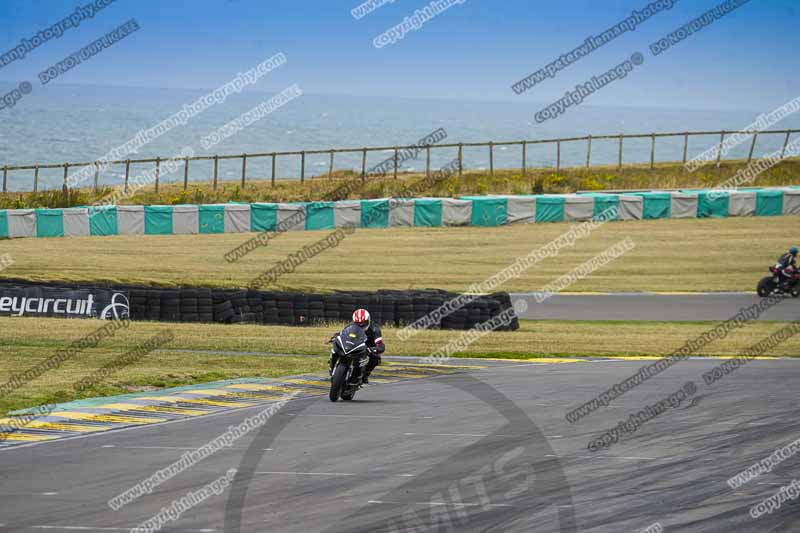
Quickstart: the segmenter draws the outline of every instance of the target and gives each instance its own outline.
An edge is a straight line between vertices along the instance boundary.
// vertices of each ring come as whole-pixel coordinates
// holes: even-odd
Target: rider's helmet
[[[794,246],[789,249],[789,253],[793,255],[793,256],[797,256],[798,254],[798,248]]]
[[[353,322],[358,325],[364,329],[367,329],[370,325],[370,313],[365,309],[361,308],[353,312],[352,318]]]

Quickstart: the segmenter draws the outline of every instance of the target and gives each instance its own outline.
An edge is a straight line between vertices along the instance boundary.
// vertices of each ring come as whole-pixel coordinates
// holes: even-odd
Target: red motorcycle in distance
[[[771,275],[763,278],[758,282],[757,289],[758,296],[765,297],[774,294],[791,294],[792,298],[800,296],[800,271],[789,267],[787,271],[791,270],[792,279],[789,282],[788,287],[784,288],[783,277],[780,272],[780,265],[776,265],[769,268]]]

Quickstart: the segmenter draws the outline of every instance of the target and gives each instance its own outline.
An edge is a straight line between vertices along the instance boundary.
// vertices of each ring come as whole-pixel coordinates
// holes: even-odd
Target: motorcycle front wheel
[[[347,366],[341,363],[336,366],[332,377],[329,395],[329,401],[336,402],[342,394],[342,390],[344,387],[347,370]]]

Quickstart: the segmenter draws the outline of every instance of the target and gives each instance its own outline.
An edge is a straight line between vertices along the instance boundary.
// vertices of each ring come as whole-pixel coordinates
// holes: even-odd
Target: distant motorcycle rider
[[[371,321],[371,317],[369,313],[366,309],[361,308],[354,311],[352,318],[352,322],[363,329],[367,337],[366,343],[369,360],[366,366],[362,382],[368,385],[368,378],[371,373],[381,362],[381,355],[385,350],[385,346],[382,340],[381,330],[378,324]],[[331,374],[333,370],[333,359],[331,359]]]
[[[793,279],[793,275],[797,270],[797,263],[796,261],[798,253],[798,247],[791,247],[788,252],[784,254],[780,257],[776,266],[777,267],[782,279],[781,285],[784,290],[788,290],[789,287]]]

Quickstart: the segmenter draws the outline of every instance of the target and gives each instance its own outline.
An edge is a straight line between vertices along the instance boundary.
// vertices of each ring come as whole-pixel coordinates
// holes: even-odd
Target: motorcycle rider
[[[781,286],[783,290],[788,290],[793,278],[793,273],[798,269],[796,260],[798,253],[798,248],[793,246],[789,250],[788,252],[784,254],[779,258],[777,266],[782,278]]]
[[[380,328],[378,324],[371,321],[370,313],[366,309],[360,308],[355,310],[352,316],[352,321],[363,329],[367,336],[366,344],[368,348],[369,361],[368,361],[362,381],[364,384],[368,384],[368,378],[371,373],[381,362],[381,355],[385,350],[385,346],[382,341],[382,336]]]

